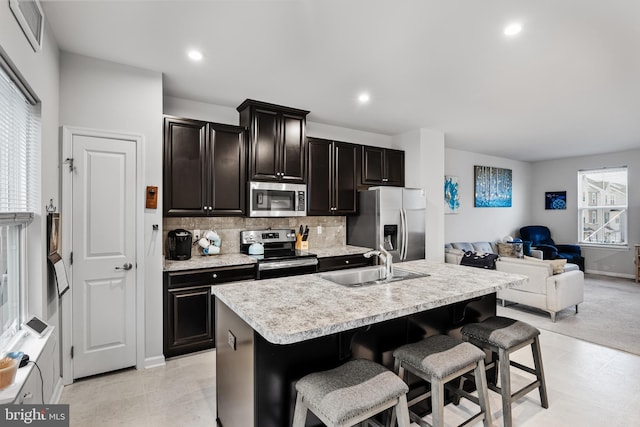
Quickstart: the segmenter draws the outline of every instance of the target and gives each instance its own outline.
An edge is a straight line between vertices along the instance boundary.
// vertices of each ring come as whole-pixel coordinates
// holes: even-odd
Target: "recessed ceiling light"
[[[188,52],[188,56],[191,60],[195,61],[199,61],[203,59],[203,54],[200,52],[196,50],[191,50]]]
[[[504,34],[508,36],[513,36],[521,32],[523,26],[519,23],[513,23],[509,25],[504,29]]]
[[[359,103],[364,104],[368,103],[370,100],[370,96],[368,93],[364,92],[358,96],[358,99]]]

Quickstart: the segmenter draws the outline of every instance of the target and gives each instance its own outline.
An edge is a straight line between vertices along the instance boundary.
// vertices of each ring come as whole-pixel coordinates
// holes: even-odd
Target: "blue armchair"
[[[551,237],[549,228],[545,226],[536,225],[532,226],[525,226],[520,229],[520,234],[523,241],[530,241],[532,247],[543,251],[543,259],[553,259],[562,258],[567,259],[567,262],[575,264],[579,266],[580,270],[584,271],[584,259],[581,254],[581,249],[579,245],[565,244],[556,244]]]

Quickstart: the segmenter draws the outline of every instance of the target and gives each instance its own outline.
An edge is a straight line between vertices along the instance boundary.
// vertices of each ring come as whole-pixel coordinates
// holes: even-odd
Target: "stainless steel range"
[[[240,252],[258,259],[258,268],[257,279],[263,279],[296,275],[316,272],[318,262],[315,254],[304,251],[295,250],[296,235],[294,229],[268,229],[262,230],[240,231]]]

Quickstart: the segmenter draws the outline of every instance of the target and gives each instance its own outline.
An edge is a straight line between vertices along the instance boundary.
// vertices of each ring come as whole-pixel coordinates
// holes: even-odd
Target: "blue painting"
[[[475,190],[475,198],[474,207],[512,207],[512,170],[510,169],[476,165],[474,168]]]
[[[444,188],[445,210],[445,214],[453,214],[458,213],[460,206],[459,187],[458,178],[455,176],[445,176]]]
[[[545,192],[545,209],[550,210],[566,209],[566,191],[560,191],[556,192]]]

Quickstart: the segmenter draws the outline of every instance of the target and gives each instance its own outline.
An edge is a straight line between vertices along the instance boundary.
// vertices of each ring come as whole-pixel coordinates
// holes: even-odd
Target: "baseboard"
[[[49,403],[53,404],[57,404],[59,403],[64,386],[62,377],[58,377],[58,379],[53,389],[50,401]]]
[[[164,366],[166,364],[164,355],[159,356],[151,357],[145,359],[144,364],[144,368],[146,369]]]
[[[619,273],[604,271],[591,270],[587,269],[586,268],[585,273],[592,274],[600,275],[619,278],[631,279],[635,279],[635,276],[630,274]]]

